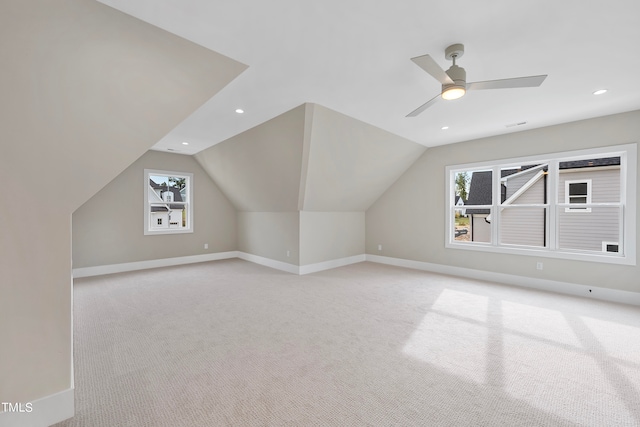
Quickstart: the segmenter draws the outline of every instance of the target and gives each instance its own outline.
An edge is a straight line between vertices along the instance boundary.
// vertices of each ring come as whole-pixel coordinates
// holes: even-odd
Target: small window
[[[193,175],[189,173],[144,169],[144,195],[145,199],[144,230],[144,235],[187,233],[193,232],[193,211],[192,207],[193,199]]]
[[[565,181],[565,203],[578,205],[579,204],[591,204],[591,186],[592,182],[589,178],[588,180],[576,181]],[[583,207],[575,207],[574,206],[565,208],[565,212],[591,212],[591,208]]]

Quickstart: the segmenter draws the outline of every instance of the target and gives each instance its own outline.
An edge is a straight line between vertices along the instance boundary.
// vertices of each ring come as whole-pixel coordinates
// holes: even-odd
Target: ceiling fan
[[[432,76],[442,84],[442,89],[441,93],[428,101],[407,115],[406,117],[415,117],[432,105],[441,98],[447,100],[457,99],[465,95],[466,91],[473,90],[498,89],[530,87],[539,87],[548,75],[542,75],[476,82],[466,83],[466,70],[456,64],[456,59],[460,58],[464,53],[464,48],[463,44],[454,44],[446,48],[445,53],[445,59],[453,61],[453,65],[447,70],[443,70],[431,56],[427,54],[422,56],[411,58],[412,61]]]

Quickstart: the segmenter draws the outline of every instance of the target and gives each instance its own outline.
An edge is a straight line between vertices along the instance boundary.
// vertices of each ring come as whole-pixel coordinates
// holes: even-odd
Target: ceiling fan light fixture
[[[454,100],[460,98],[466,94],[466,90],[464,85],[448,85],[443,88],[441,96],[443,100]]]
[[[435,96],[428,101],[412,111],[405,117],[415,117],[434,104],[440,99],[449,100],[457,99],[463,97],[466,93],[467,88],[471,90],[501,89],[535,87],[540,86],[548,75],[528,76],[495,80],[481,81],[471,82],[467,84],[466,73],[465,69],[456,65],[456,60],[460,58],[464,53],[464,45],[460,44],[455,44],[445,48],[445,58],[452,61],[453,65],[446,71],[428,54],[412,58],[412,61],[438,81],[442,85],[440,94]]]

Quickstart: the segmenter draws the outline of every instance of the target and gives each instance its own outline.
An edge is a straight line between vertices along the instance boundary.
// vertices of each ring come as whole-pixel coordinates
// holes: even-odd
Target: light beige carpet
[[[363,263],[304,276],[294,276],[237,259],[75,280],[74,297],[76,416],[58,426],[321,426],[640,426],[640,312],[639,308],[479,282],[369,263]]]

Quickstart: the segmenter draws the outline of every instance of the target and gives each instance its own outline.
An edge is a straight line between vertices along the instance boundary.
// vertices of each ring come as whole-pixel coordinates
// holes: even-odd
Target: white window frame
[[[628,144],[508,159],[447,166],[445,170],[445,248],[489,252],[526,255],[540,257],[577,260],[615,264],[636,265],[636,244],[637,148],[637,143]],[[620,206],[620,215],[619,252],[585,251],[559,248],[557,219],[560,210],[572,207],[558,199],[559,163],[563,161],[620,156],[620,203],[589,203],[584,208],[604,206]],[[500,208],[500,172],[502,168],[541,163],[548,163],[547,203],[523,206],[547,208],[547,246],[542,248],[525,246],[500,244],[499,234]],[[479,208],[488,208],[495,219],[492,225],[490,243],[480,242],[456,241],[454,232],[455,216],[455,173],[463,171],[470,172],[484,170],[493,170],[493,205],[479,206],[464,205],[466,209]]]
[[[144,235],[155,235],[178,234],[193,233],[193,173],[151,169],[144,169]],[[186,179],[185,194],[186,201],[180,202],[166,202],[173,204],[184,204],[187,209],[186,226],[183,228],[177,228],[155,229],[151,227],[152,222],[151,217],[151,204],[149,201],[150,191],[154,191],[150,187],[150,177],[154,175],[168,176]]]
[[[592,202],[592,179],[581,179],[579,180],[569,180],[565,181],[565,205],[574,204],[571,199],[570,192],[570,184],[577,184],[586,183],[587,185],[586,201],[585,205],[590,205]],[[593,210],[589,207],[565,207],[565,212],[584,213],[589,213]]]

